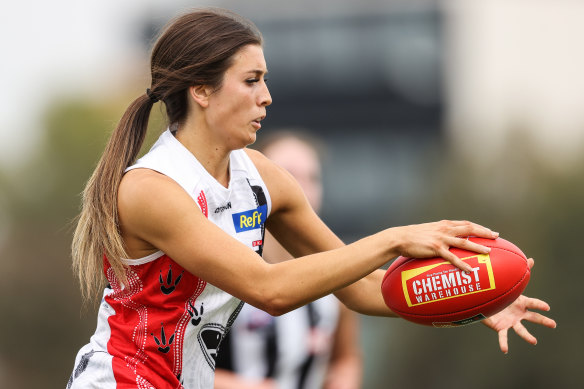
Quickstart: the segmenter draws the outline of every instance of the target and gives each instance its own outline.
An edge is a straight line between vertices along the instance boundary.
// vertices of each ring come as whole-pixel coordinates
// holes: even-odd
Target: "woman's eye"
[[[247,79],[245,82],[249,84],[253,84],[259,82],[260,80],[260,78],[254,78],[250,79]],[[269,78],[265,78],[263,79],[264,83],[267,83],[268,79]]]

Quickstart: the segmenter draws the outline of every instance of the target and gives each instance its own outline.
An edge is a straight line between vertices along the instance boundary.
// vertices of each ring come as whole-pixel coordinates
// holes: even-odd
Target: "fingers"
[[[487,228],[468,221],[456,221],[442,220],[444,221],[412,226],[402,228],[406,233],[403,244],[397,249],[400,254],[408,257],[423,258],[435,256],[439,256],[450,262],[455,266],[465,271],[472,271],[471,266],[465,263],[448,250],[452,247],[459,248],[481,254],[486,254],[490,252],[490,248],[472,241],[464,237],[472,236],[494,239],[499,235]],[[413,236],[408,236],[408,232]]]
[[[550,307],[546,302],[535,298],[529,298],[522,295],[517,299],[520,300],[519,306],[523,305],[524,312],[516,323],[512,327],[515,332],[523,339],[527,342],[533,345],[537,345],[537,340],[526,328],[521,322],[521,320],[526,320],[536,324],[542,325],[549,328],[556,328],[556,322],[550,318],[537,312],[530,311],[529,309],[536,309],[545,311],[549,311]],[[507,328],[498,331],[500,350],[506,354],[508,351],[508,337]]]
[[[503,329],[498,332],[499,344],[501,351],[505,354],[509,353],[508,352],[508,333],[507,329]]]
[[[524,319],[536,324],[542,325],[549,328],[556,328],[556,322],[552,319],[541,314],[536,312],[529,311],[524,314]]]
[[[538,324],[545,326],[549,328],[556,328],[557,324],[554,320],[548,317],[538,313],[528,310],[534,310],[549,311],[550,307],[548,303],[539,299],[535,298],[530,298],[522,295],[520,298],[523,298],[525,307],[527,310],[524,316],[525,319]]]
[[[512,327],[515,332],[523,339],[527,342],[533,345],[537,345],[537,339],[519,322]],[[504,354],[508,354],[508,332],[507,328],[503,329],[498,332],[499,341],[499,345],[501,350]]]
[[[440,256],[448,261],[453,265],[464,271],[469,272],[473,271],[472,270],[472,266],[469,264],[463,261],[458,257],[447,249],[442,249],[439,253]]]
[[[523,295],[524,299],[525,297],[524,303],[526,308],[529,309],[535,309],[544,311],[548,311],[550,310],[550,306],[545,301],[535,298],[530,298]]]
[[[452,221],[452,232],[457,236],[474,236],[483,238],[494,239],[499,236],[498,232],[495,232],[488,228],[468,221]]]
[[[471,222],[465,221],[453,221],[445,223],[449,223],[447,229],[447,234],[452,236],[445,242],[451,247],[455,247],[481,254],[486,254],[490,252],[491,248],[472,241],[468,239],[469,236],[473,236],[491,239],[497,238],[499,234],[487,228]]]
[[[534,265],[534,261],[533,258],[528,258],[527,260],[529,268],[530,269],[532,269]]]
[[[513,327],[514,331],[523,339],[527,342],[533,345],[537,345],[537,339],[532,335],[529,332],[520,322],[517,322]]]
[[[451,247],[455,247],[470,251],[477,252],[477,253],[486,254],[490,252],[491,248],[479,244],[471,241],[467,238],[455,237],[449,240],[449,244]]]
[[[537,345],[537,340],[526,328],[521,322],[517,322],[512,328],[522,339],[529,343],[533,345]],[[499,345],[502,352],[506,354],[508,353],[508,332],[507,328],[503,329],[498,332],[499,341]],[[539,324],[543,324],[547,319],[552,321],[554,320],[549,319],[542,315],[535,313],[531,312],[530,315],[526,315],[525,319],[532,321]],[[535,317],[530,318],[531,315]]]
[[[449,247],[455,247],[474,252],[481,254],[486,254],[490,252],[491,248],[478,244],[467,239],[468,238],[453,237],[446,242]],[[468,264],[461,260],[455,255],[449,251],[445,251],[440,255],[446,259],[454,265],[462,270],[470,272],[473,268]]]

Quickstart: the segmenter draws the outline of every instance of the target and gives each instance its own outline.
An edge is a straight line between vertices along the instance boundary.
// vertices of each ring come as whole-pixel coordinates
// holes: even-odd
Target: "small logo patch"
[[[197,201],[200,207],[202,212],[207,219],[208,217],[208,206],[206,197],[204,193],[205,192],[201,190],[197,198]]]
[[[215,370],[216,360],[220,344],[223,337],[226,332],[226,327],[218,323],[208,323],[202,326],[197,336],[202,351],[205,358],[212,370]]]
[[[237,233],[254,229],[259,229],[265,223],[267,215],[267,205],[262,205],[255,209],[250,210],[238,213],[232,215],[234,226]]]
[[[214,211],[215,214],[218,214],[224,212],[224,211],[232,208],[231,202],[226,203],[226,204],[216,208]]]
[[[457,321],[449,322],[436,322],[432,323],[434,327],[441,328],[457,327],[462,326],[468,325],[487,318],[484,315],[479,313],[479,314],[475,315],[475,316]]]

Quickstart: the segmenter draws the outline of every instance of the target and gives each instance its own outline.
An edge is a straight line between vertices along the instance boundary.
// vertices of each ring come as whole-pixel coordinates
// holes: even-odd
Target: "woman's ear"
[[[202,107],[205,108],[208,106],[208,97],[212,94],[212,90],[209,86],[203,85],[196,85],[189,87],[189,93],[190,97]]]

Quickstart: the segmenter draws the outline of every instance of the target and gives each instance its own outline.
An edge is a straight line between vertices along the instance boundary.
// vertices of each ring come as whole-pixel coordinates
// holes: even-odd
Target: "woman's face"
[[[272,100],[265,81],[267,70],[262,48],[258,45],[247,45],[242,48],[234,55],[232,64],[225,73],[221,87],[209,96],[209,104],[206,110],[206,120],[213,133],[221,136],[227,147],[231,149],[239,149],[255,142],[257,133],[261,126],[260,122],[266,117],[266,107],[271,104]]]

